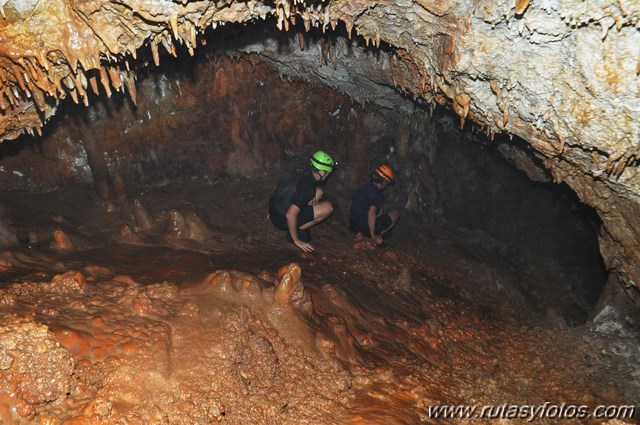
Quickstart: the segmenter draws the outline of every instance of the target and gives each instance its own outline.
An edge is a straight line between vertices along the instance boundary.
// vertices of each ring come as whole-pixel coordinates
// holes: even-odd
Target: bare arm
[[[297,225],[297,217],[301,209],[296,205],[292,204],[287,211],[286,215],[286,219],[289,232],[291,235],[294,244],[304,251],[309,252],[313,251],[313,248],[310,244],[303,242],[299,239]]]
[[[380,244],[382,241],[382,237],[375,235],[375,228],[376,218],[378,214],[377,208],[373,205],[371,205],[368,210],[368,224],[370,235],[372,239],[376,244]]]

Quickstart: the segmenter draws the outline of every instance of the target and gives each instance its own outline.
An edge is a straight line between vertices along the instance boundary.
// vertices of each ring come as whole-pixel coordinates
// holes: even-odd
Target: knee
[[[326,206],[325,206],[327,213],[327,215],[331,214],[334,210],[334,209],[333,205],[329,202],[325,202]]]
[[[334,207],[333,209],[333,205],[330,202],[326,201],[324,202],[322,202],[322,209],[323,215],[328,216],[333,213]]]

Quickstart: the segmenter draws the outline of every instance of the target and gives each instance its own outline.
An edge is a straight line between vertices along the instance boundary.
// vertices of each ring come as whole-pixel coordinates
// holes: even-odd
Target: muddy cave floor
[[[0,396],[0,423],[38,423],[341,423],[402,424],[439,423],[427,414],[428,405],[448,404],[484,405],[562,403],[581,405],[634,404],[639,398],[634,366],[612,353],[613,336],[592,330],[589,323],[574,327],[532,305],[511,283],[531,278],[509,260],[509,252],[482,233],[398,225],[386,249],[375,249],[347,232],[343,205],[326,224],[313,228],[314,253],[304,255],[266,222],[266,205],[274,181],[266,179],[174,182],[160,187],[125,187],[118,201],[104,202],[88,187],[74,187],[48,193],[6,192],[0,194],[4,217],[12,224],[20,243],[0,254],[0,310],[3,320],[0,334],[17,333],[40,354],[21,352],[30,373],[2,375],[5,394]],[[49,329],[46,335],[36,332],[43,323]],[[50,377],[50,389],[37,377]],[[21,367],[14,352],[14,369]]]

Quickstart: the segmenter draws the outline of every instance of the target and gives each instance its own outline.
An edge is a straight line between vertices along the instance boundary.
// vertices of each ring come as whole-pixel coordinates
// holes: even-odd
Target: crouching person
[[[384,236],[397,224],[399,217],[399,213],[396,209],[385,213],[384,206],[384,191],[390,185],[395,185],[394,174],[390,167],[383,164],[376,168],[372,174],[369,182],[363,184],[357,188],[352,197],[352,201],[349,216],[349,224],[350,230],[354,233],[358,233],[370,238],[377,245],[382,245]]]
[[[295,170],[287,174],[274,191],[269,202],[269,217],[275,228],[288,232],[287,239],[303,251],[310,252],[314,250],[313,246],[310,244],[311,238],[310,228],[328,218],[333,213],[333,205],[327,201],[321,201],[323,191],[318,185],[324,182],[334,170],[335,162],[329,154],[323,151],[317,151],[311,156],[309,167]]]

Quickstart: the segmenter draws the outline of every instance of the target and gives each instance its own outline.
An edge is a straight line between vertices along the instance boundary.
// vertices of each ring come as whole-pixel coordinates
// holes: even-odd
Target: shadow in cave
[[[4,160],[4,159],[17,156],[23,149],[27,149],[33,152],[42,153],[42,147],[43,139],[41,138],[25,134],[16,139],[7,141],[0,143],[0,161]]]
[[[468,257],[480,263],[508,265],[518,278],[513,284],[515,289],[537,309],[550,318],[561,316],[560,321],[569,326],[584,324],[601,295],[607,276],[599,250],[597,236],[602,222],[593,209],[581,203],[576,194],[565,184],[554,184],[549,172],[535,155],[526,142],[518,138],[499,135],[491,142],[481,134],[474,133],[469,125],[462,130],[453,125],[457,117],[441,110],[436,116],[438,123],[437,138],[433,155],[435,186],[447,225],[464,230],[467,244],[460,247]]]

